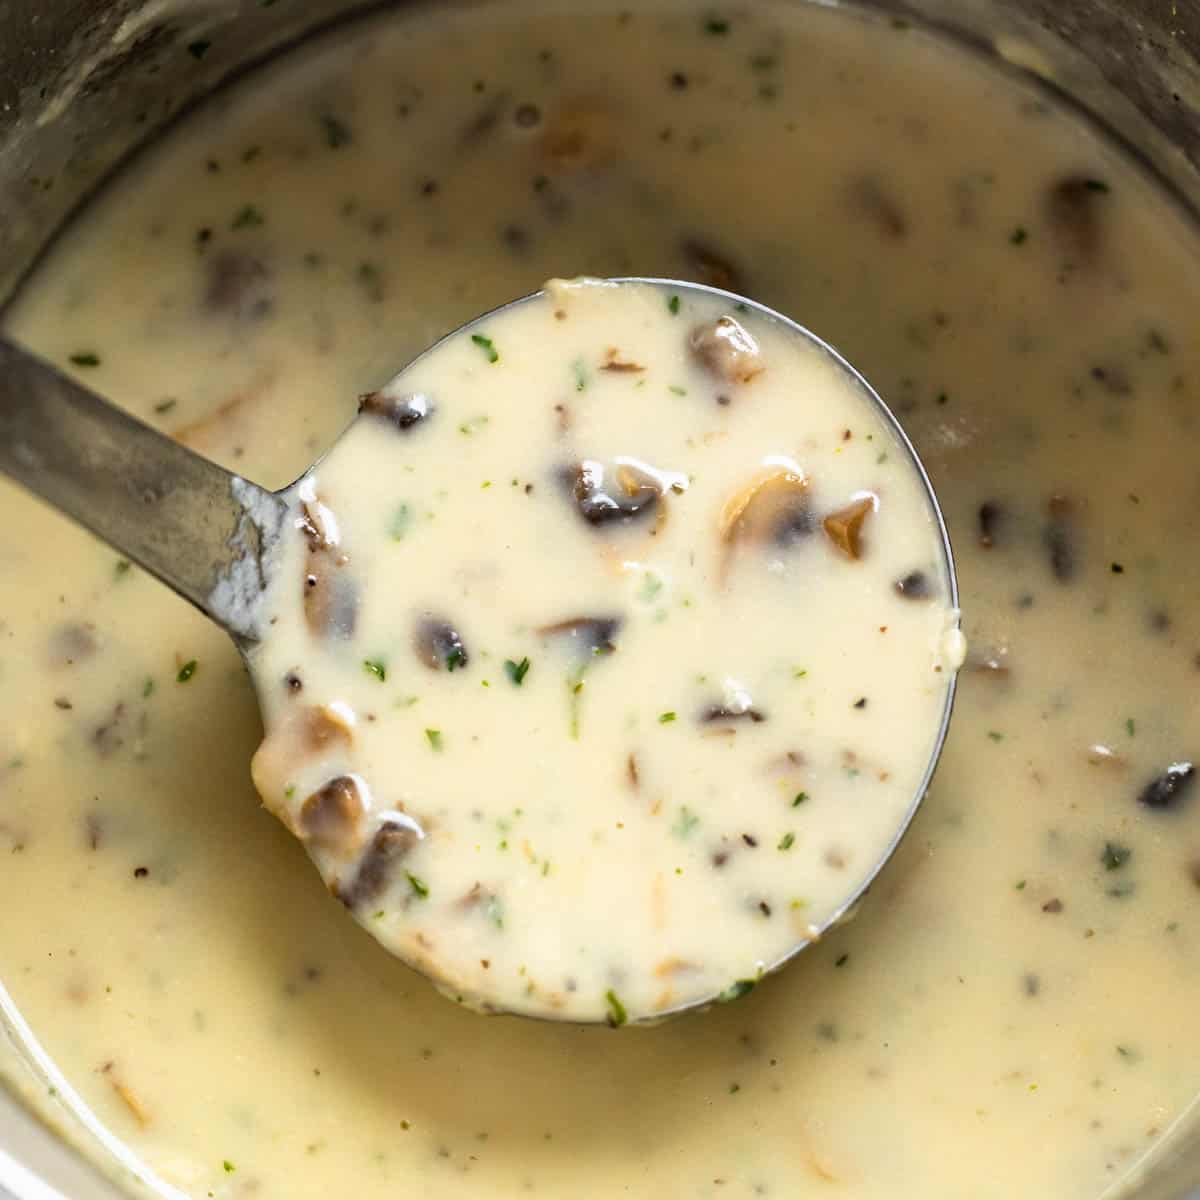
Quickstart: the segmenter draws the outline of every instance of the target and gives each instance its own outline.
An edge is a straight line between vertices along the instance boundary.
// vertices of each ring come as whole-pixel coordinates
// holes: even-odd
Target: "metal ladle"
[[[34,354],[0,336],[0,471],[79,523],[197,607],[229,633],[244,656],[262,639],[260,602],[271,581],[272,552],[283,536],[298,492],[317,464],[287,487],[272,493],[208,460],[109,403]],[[613,282],[656,286],[669,296],[692,292],[751,310],[826,354],[868,398],[905,452],[922,485],[939,532],[952,609],[958,607],[957,587],[948,535],[932,485],[910,441],[884,402],[852,365],[812,332],[761,304],[706,285],[671,280],[632,278]],[[939,757],[949,723],[955,688],[951,680],[927,769],[886,850],[858,888],[827,921],[766,969],[773,972],[847,915],[896,849],[923,797]],[[545,295],[540,290],[484,315],[446,336],[455,338],[508,308]],[[657,1019],[716,1000],[715,995],[653,1016]],[[632,1021],[652,1014],[631,1014]]]

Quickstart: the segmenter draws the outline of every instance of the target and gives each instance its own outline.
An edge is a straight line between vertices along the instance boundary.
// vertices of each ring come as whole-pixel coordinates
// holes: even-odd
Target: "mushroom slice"
[[[390,384],[379,390],[360,397],[359,412],[374,415],[389,423],[402,432],[407,432],[430,417],[434,411],[434,404],[426,394],[397,391]]]
[[[688,346],[694,359],[710,374],[722,382],[746,384],[765,370],[758,342],[739,322],[726,314],[713,321],[697,326],[689,333]]]
[[[306,798],[300,808],[298,822],[299,837],[306,842],[343,853],[355,850],[361,845],[366,807],[363,791],[354,775],[342,775],[334,778]]]
[[[738,542],[762,542],[769,538],[786,544],[811,526],[811,517],[808,493],[810,481],[799,469],[774,467],[761,474],[731,497],[723,507],[719,519],[720,540],[730,548]]]
[[[823,521],[823,529],[834,546],[852,560],[859,560],[863,555],[862,532],[867,516],[877,508],[878,500],[874,494],[868,493],[857,498],[847,505],[827,515]]]
[[[336,895],[348,907],[353,908],[376,899],[386,888],[391,880],[393,868],[409,854],[425,836],[421,825],[403,812],[394,811],[379,828],[359,860],[358,868],[348,886],[335,886]]]
[[[575,617],[538,628],[537,633],[543,637],[558,637],[567,639],[582,657],[590,657],[613,653],[617,647],[616,637],[623,623],[623,617]]]
[[[593,461],[584,461],[574,468],[572,492],[579,513],[590,525],[599,526],[617,523],[626,524],[650,514],[656,507],[662,495],[662,484],[651,475],[626,464],[619,465],[613,473],[615,486],[606,486],[604,465]]]
[[[452,672],[469,664],[469,655],[462,636],[448,620],[433,614],[426,614],[418,621],[414,634],[413,645],[418,658],[431,670]]]
[[[359,595],[357,582],[331,554],[325,551],[309,553],[305,576],[303,601],[306,620],[311,632],[321,637],[350,638],[356,626]]]

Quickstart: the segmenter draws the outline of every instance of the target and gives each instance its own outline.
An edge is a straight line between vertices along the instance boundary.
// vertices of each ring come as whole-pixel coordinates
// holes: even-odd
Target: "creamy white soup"
[[[858,378],[814,341],[747,303],[684,285],[551,280],[544,292],[455,333],[361,402],[357,423],[294,489],[250,661],[269,729],[252,769],[263,802],[302,840],[332,891],[378,940],[471,1007],[622,1024],[713,998],[737,999],[856,899],[896,839],[924,785],[962,653],[940,524],[918,465]]]
[[[907,838],[852,920],[737,1002],[644,1029],[587,1027],[477,1014],[450,1003],[354,924],[253,789],[247,768],[261,736],[251,682],[229,639],[146,576],[15,489],[2,485],[0,544],[0,976],[63,1075],[42,1087],[72,1088],[166,1185],[189,1197],[303,1200],[349,1191],[358,1197],[806,1197],[1095,1200],[1153,1150],[1200,1092],[1200,796],[1191,765],[1200,753],[1199,346],[1194,331],[1200,288],[1196,233],[1127,161],[1045,98],[915,30],[767,0],[739,5],[555,8],[541,3],[396,11],[219,96],[90,206],[7,314],[7,329],[134,412],[257,481],[285,485],[331,443],[366,394],[442,333],[553,276],[642,274],[717,282],[795,316],[847,354],[895,408],[931,471],[955,545],[968,654],[939,771]],[[509,707],[520,699],[502,664],[531,659],[525,687],[549,679],[550,648],[494,643],[463,678]],[[682,730],[649,719],[685,701],[646,696],[643,737],[655,748]],[[467,715],[449,707],[413,726],[442,730],[446,754],[459,747]],[[524,738],[511,751],[532,761],[542,744]]]

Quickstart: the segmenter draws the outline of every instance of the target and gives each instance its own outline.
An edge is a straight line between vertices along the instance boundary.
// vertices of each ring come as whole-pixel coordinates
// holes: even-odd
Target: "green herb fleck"
[[[485,353],[489,364],[496,364],[499,360],[499,354],[490,338],[480,334],[472,334],[471,341]]]
[[[380,303],[384,299],[385,291],[383,276],[382,272],[378,265],[369,261],[363,261],[358,266],[356,272],[356,279],[363,289],[369,301],[373,303]]]
[[[1087,190],[1098,193],[1108,193],[1110,189],[1109,185],[1103,180],[1096,178],[1089,178],[1084,181],[1084,185]]]
[[[678,385],[670,385],[668,389],[670,393],[679,396],[685,396],[688,394],[686,388]]]
[[[681,305],[680,297],[677,295],[672,295],[668,301],[668,306],[669,312],[673,315],[678,315]]]
[[[795,835],[791,832],[786,832],[780,840],[777,847],[781,851],[786,851],[791,849],[795,842]]]
[[[530,659],[526,656],[517,662],[510,659],[505,660],[504,667],[505,671],[513,685],[518,687],[522,686],[525,678],[529,671],[531,664]]]
[[[808,675],[808,670],[803,668],[797,668],[793,670],[793,679],[805,679]]]
[[[638,599],[645,603],[651,603],[662,589],[664,582],[654,573],[649,571],[644,574],[642,584],[638,593]]]
[[[607,1014],[607,1022],[611,1027],[616,1028],[625,1024],[628,1018],[626,1009],[614,990],[610,989],[606,992]]]
[[[229,1160],[223,1160],[223,1169],[225,1173],[230,1174],[234,1173],[236,1169],[235,1165]]]
[[[156,414],[163,415],[169,412],[177,406],[177,398],[171,397],[167,397],[154,405],[154,411]]]
[[[330,149],[338,149],[352,143],[353,137],[349,127],[337,117],[331,114],[324,114],[319,118],[324,132],[326,144]]]
[[[293,798],[296,790],[295,785],[288,785],[284,791],[284,797],[289,800]]]
[[[400,503],[394,511],[388,526],[388,531],[393,541],[402,541],[411,526],[413,515],[410,506],[406,503]]]
[[[114,565],[113,572],[115,579],[119,580],[126,576],[130,570],[132,565],[130,561],[126,559],[118,559]]]
[[[198,666],[197,659],[192,659],[183,665],[179,670],[177,674],[177,682],[182,684],[191,680],[195,674]]]
[[[191,42],[187,44],[187,50],[190,55],[198,61],[202,59],[211,47],[211,41],[200,39]]]
[[[485,910],[485,914],[490,922],[498,929],[503,929],[505,918],[503,901],[498,897],[494,895],[489,898]]]
[[[413,892],[421,899],[427,899],[429,895],[429,887],[425,882],[411,872],[406,872],[407,879]]]
[[[1015,884],[1015,890],[1020,891],[1024,891],[1027,885],[1027,880],[1022,879]]]
[[[588,382],[588,374],[586,366],[582,358],[576,360],[572,365],[572,370],[575,380],[575,391],[582,392],[586,389]]]
[[[265,224],[265,218],[261,210],[251,204],[247,204],[233,218],[230,226],[231,230],[238,230],[257,227]]]
[[[364,659],[362,664],[365,671],[376,678],[381,683],[386,681],[386,664],[381,660]]]
[[[436,752],[441,752],[443,748],[443,739],[441,730],[430,728],[426,728],[424,732],[431,748]]]
[[[677,718],[677,715],[675,711],[667,711],[660,714],[657,721],[661,724],[667,724],[675,722]]]
[[[736,1082],[729,1083],[728,1091],[730,1095],[736,1094],[741,1091],[740,1084]]]
[[[1126,719],[1125,726],[1128,736],[1133,737],[1136,733],[1136,724],[1134,718],[1130,717]]]
[[[98,367],[101,363],[101,359],[99,355],[92,351],[75,352],[69,356],[69,360],[73,365],[83,368],[93,368]]]
[[[148,699],[153,693],[155,689],[155,682],[153,678],[147,677],[143,683],[142,694],[143,699]]]
[[[849,959],[849,953],[844,953],[836,959],[834,964],[835,968],[841,968],[845,966]]]
[[[710,18],[704,22],[704,32],[711,36],[722,36],[728,34],[730,30],[729,22],[723,19],[715,18]]]
[[[1009,240],[1012,245],[1017,246],[1023,245],[1028,239],[1028,231],[1023,227],[1017,226],[1010,235]]]
[[[458,668],[466,665],[467,657],[465,650],[461,645],[456,645],[451,647],[445,657],[445,665],[448,672],[452,673]]]
[[[1131,849],[1121,843],[1106,841],[1099,860],[1107,871],[1114,871],[1122,868],[1130,860],[1132,853]]]
[[[687,807],[682,806],[671,832],[681,839],[686,838],[699,826],[701,820]]]
[[[1001,732],[993,730],[989,730],[987,736],[993,741],[998,743],[1004,740],[1005,735]]]
[[[721,1003],[728,1003],[744,997],[756,987],[756,981],[749,979],[741,979],[734,982],[718,994],[717,1001]]]
[[[809,800],[809,794],[805,791],[799,791],[794,797],[791,803],[791,807],[795,808],[798,807]]]

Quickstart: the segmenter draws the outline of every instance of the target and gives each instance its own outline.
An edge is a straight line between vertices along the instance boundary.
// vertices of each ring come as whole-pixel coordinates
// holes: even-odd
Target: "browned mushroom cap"
[[[309,553],[304,580],[304,607],[306,622],[311,632],[320,637],[349,638],[353,634],[357,619],[359,592],[356,580],[327,549]]]
[[[765,370],[759,346],[751,334],[732,317],[724,315],[711,322],[697,326],[689,334],[688,346],[692,355],[703,368],[720,381],[731,383],[747,383]]]
[[[616,115],[611,107],[596,101],[577,100],[550,115],[537,145],[542,164],[547,170],[563,173],[607,166],[616,159],[620,143],[620,132]]]
[[[569,471],[571,492],[580,515],[591,525],[627,524],[654,512],[663,492],[658,479],[625,464],[618,465],[612,473],[612,485],[606,482],[606,471],[602,464],[592,461],[583,461]]]
[[[812,519],[808,494],[809,480],[803,474],[781,467],[763,472],[732,496],[723,507],[719,519],[719,533],[722,542],[730,549],[738,543],[772,541],[786,545],[812,529]]]
[[[688,276],[706,285],[733,292],[744,293],[743,274],[728,257],[717,250],[709,243],[697,238],[686,238],[682,244],[682,251],[688,265]]]
[[[835,547],[850,558],[856,560],[862,558],[862,532],[867,516],[875,510],[877,501],[874,495],[867,495],[853,501],[848,505],[831,513],[824,518],[823,527],[826,534]]]
[[[384,389],[363,395],[360,399],[359,412],[374,415],[386,421],[402,432],[406,432],[429,418],[434,412],[434,404],[427,395],[420,393],[409,393],[393,394],[386,386]]]
[[[423,837],[422,827],[415,821],[407,817],[403,820],[390,820],[381,825],[361,857],[357,871],[347,885],[336,885],[335,892],[347,907],[353,908],[376,899],[386,888],[391,879],[394,867],[407,856]]]
[[[575,617],[541,627],[536,632],[541,636],[568,639],[581,656],[594,656],[611,653],[617,648],[616,639],[624,620],[620,617]]]
[[[1074,175],[1059,180],[1052,184],[1047,194],[1047,215],[1052,229],[1064,249],[1080,264],[1088,264],[1096,259],[1102,246],[1103,232],[1103,206],[1109,191],[1107,184],[1096,178]]]
[[[366,806],[355,777],[344,775],[333,779],[306,798],[300,809],[298,825],[299,836],[304,840],[329,849],[344,852],[355,849],[361,844]]]
[[[452,672],[469,664],[469,655],[462,637],[453,625],[443,617],[426,612],[418,621],[414,630],[413,647],[419,660],[432,670]]]

